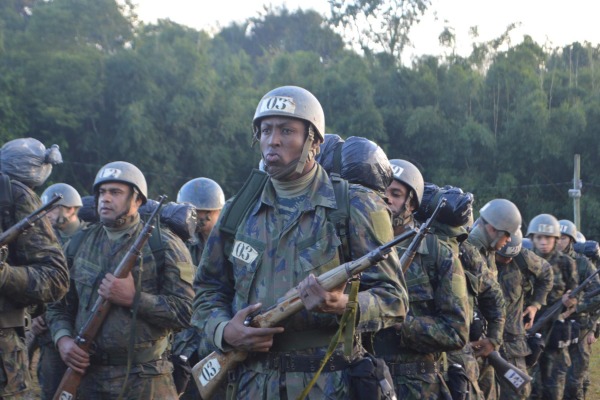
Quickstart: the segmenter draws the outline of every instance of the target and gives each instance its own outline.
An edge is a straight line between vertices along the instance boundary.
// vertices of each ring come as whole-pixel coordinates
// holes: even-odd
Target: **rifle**
[[[195,365],[192,369],[193,377],[203,399],[211,398],[215,391],[227,376],[229,371],[233,369],[248,357],[248,351],[234,350],[224,353],[217,351],[213,352]],[[340,265],[318,276],[317,280],[324,289],[329,291],[339,286],[357,274],[385,259],[395,245],[417,234],[414,229],[410,229],[387,243],[371,251],[360,258]],[[277,300],[276,304],[254,316],[249,317],[243,324],[257,328],[264,327],[273,327],[288,317],[298,312],[304,308],[298,291],[295,287],[284,297]]]
[[[496,372],[496,376],[506,382],[511,389],[517,394],[522,394],[524,388],[524,384],[531,382],[532,378],[526,373],[521,370],[501,357],[497,351],[492,351],[487,357],[487,359]]]
[[[151,223],[157,214],[162,204],[165,200],[167,196],[159,196],[158,205],[149,217],[142,230],[117,267],[113,274],[117,278],[125,278],[134,268],[144,246],[149,239],[155,227]],[[92,309],[89,317],[81,328],[75,341],[78,346],[90,354],[94,339],[110,311],[111,303],[99,295]],[[62,379],[54,395],[53,400],[63,400],[76,399],[77,390],[81,383],[83,376],[69,367],[64,374]]]
[[[54,208],[56,203],[63,198],[62,194],[56,194],[48,203],[40,207],[27,216],[25,217],[5,231],[0,236],[0,247],[7,245],[13,241],[25,231],[34,226],[34,224]]]
[[[528,330],[527,335],[530,336],[534,335],[539,332],[547,325],[553,322],[558,319],[562,311],[563,307],[562,299],[563,298],[559,299],[546,310],[543,315],[536,319],[536,320],[532,327]],[[589,276],[579,285],[568,294],[568,298],[573,298],[579,295],[592,280],[600,271],[600,269]]]
[[[442,197],[439,201],[435,209],[431,215],[426,221],[426,222],[419,227],[419,230],[416,236],[411,242],[401,257],[400,262],[402,269],[403,274],[405,274],[410,266],[423,239],[430,231],[430,225],[435,219],[442,208],[446,205],[447,199]]]

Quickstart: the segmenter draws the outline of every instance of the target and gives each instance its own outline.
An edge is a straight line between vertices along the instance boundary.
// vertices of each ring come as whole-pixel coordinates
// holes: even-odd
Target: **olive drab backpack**
[[[268,179],[268,174],[257,169],[253,169],[253,171],[240,190],[233,199],[230,206],[225,209],[221,221],[220,230],[233,238],[244,217],[255,204],[261,194]],[[330,173],[330,178],[333,185],[336,201],[338,209],[327,209],[326,215],[328,220],[335,226],[336,232],[341,242],[340,251],[340,258],[342,262],[347,262],[351,260],[351,253],[349,241],[349,186],[348,182],[336,173]]]

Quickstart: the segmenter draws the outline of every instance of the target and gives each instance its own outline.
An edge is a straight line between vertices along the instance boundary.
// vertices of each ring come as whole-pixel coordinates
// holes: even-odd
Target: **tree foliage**
[[[345,1],[350,18],[389,16],[387,35],[374,36],[364,42],[369,51],[365,54],[344,47],[344,40],[322,16],[312,12],[267,9],[263,15],[224,28],[213,35],[166,21],[147,25],[138,22],[130,1],[119,7],[113,0],[7,0],[0,3],[0,140],[32,135],[48,145],[59,143],[66,163],[55,168],[49,183],[65,181],[87,195],[97,170],[109,161],[126,160],[138,165],[147,177],[151,197],[166,192],[173,200],[180,186],[188,180],[202,175],[219,181],[229,197],[241,187],[250,169],[256,167],[260,158],[257,147],[251,147],[253,113],[261,96],[278,85],[303,85],[319,98],[325,111],[327,131],[345,136],[364,136],[378,142],[391,158],[404,158],[418,165],[428,182],[458,186],[476,195],[476,209],[494,197],[510,198],[520,207],[525,223],[541,212],[572,219],[572,204],[566,191],[573,186],[573,154],[580,154],[583,184],[582,230],[589,238],[600,238],[600,222],[593,218],[600,210],[600,179],[595,173],[600,167],[600,70],[600,47],[587,42],[551,49],[542,47],[529,37],[516,44],[508,40],[512,25],[498,39],[474,45],[471,55],[424,56],[405,67],[397,61],[410,29],[429,2]],[[440,36],[449,47],[453,46],[453,33],[448,27]]]

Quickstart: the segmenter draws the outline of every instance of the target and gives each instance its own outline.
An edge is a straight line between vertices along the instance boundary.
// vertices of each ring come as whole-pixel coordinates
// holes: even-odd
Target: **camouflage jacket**
[[[195,272],[200,261],[205,244],[200,234],[195,233],[193,240],[188,241],[187,246],[188,249],[192,258],[192,263],[194,267],[194,272]]]
[[[180,239],[165,227],[152,233],[156,236],[160,231],[162,244],[164,248],[164,265],[157,265],[149,243],[143,247],[143,261],[141,276],[139,263],[133,268],[133,277],[135,282],[141,282],[141,290],[137,310],[135,350],[143,351],[157,345],[166,346],[166,338],[173,330],[187,327],[191,316],[192,284],[193,271],[188,250]],[[143,228],[143,224],[139,219],[132,229],[114,241],[109,239],[105,229],[101,224],[96,224],[83,231],[85,235],[75,256],[71,270],[72,286],[64,299],[49,306],[47,313],[47,318],[55,343],[64,335],[75,337],[91,314],[91,310],[98,297],[97,288],[106,274],[113,271],[123,258]],[[95,339],[97,351],[109,354],[127,354],[133,314],[130,308],[113,305]]]
[[[534,249],[535,253],[547,261],[553,267],[554,282],[551,290],[547,297],[547,304],[550,305],[561,299],[562,295],[568,290],[574,289],[578,284],[578,275],[575,260],[559,251],[555,249],[547,255],[543,255]],[[539,311],[544,312],[545,307]]]
[[[554,273],[552,267],[548,262],[531,250],[522,248],[518,257],[521,258],[526,265],[526,271],[523,283],[523,288],[525,295],[524,307],[535,305],[539,309],[547,304],[547,297],[553,286]],[[523,266],[519,265],[519,261],[516,257],[511,261],[521,268],[523,274]]]
[[[325,171],[317,164],[316,176],[310,185],[308,194],[290,200],[293,204],[282,205],[269,179],[259,199],[250,210],[232,238],[220,230],[221,217],[217,222],[207,242],[194,282],[196,293],[192,323],[205,333],[209,341],[222,349],[221,337],[225,322],[230,320],[236,312],[249,305],[259,302],[268,308],[311,273],[317,276],[340,264],[339,250],[340,240],[332,223],[327,220],[326,211],[337,207],[333,187]],[[408,301],[404,279],[399,271],[398,255],[392,251],[387,259],[363,272],[358,296],[359,314],[356,328],[357,332],[376,331],[402,321],[408,307]],[[350,208],[349,239],[353,259],[392,239],[391,219],[389,210],[380,196],[362,186],[350,185],[349,194]],[[336,329],[339,320],[335,315],[302,311],[285,320],[286,334],[332,328]],[[274,347],[278,347],[279,334],[274,337]]]
[[[538,308],[545,303],[545,298],[552,286],[552,269],[550,265],[532,252],[526,249],[522,249],[521,254],[526,265],[524,270],[514,258],[509,264],[497,264],[498,270],[498,281],[502,289],[506,303],[506,322],[504,332],[504,342],[503,347],[508,356],[521,357],[530,353],[526,343],[526,333],[523,320],[523,311],[526,304],[526,296],[529,290],[534,290],[533,298],[537,299]]]
[[[597,274],[586,286],[583,291],[584,295],[579,297],[583,300],[577,304],[577,317],[582,317],[581,314],[589,312],[588,310],[597,308],[600,301],[600,294],[590,298],[585,297],[585,294],[597,290],[600,286],[600,279]],[[590,260],[583,255],[576,253],[571,246],[570,250],[566,254],[575,260],[577,268],[578,278],[578,283],[580,284],[596,272],[596,268]]]
[[[503,333],[506,315],[504,296],[498,282],[492,271],[488,268],[488,264],[478,249],[468,240],[460,244],[460,259],[464,268],[470,295],[470,300],[472,307],[480,312],[487,322],[487,329],[486,336],[497,348],[502,342]]]
[[[6,262],[0,265],[0,312],[5,316],[28,305],[44,303],[58,300],[67,292],[69,283],[69,275],[65,259],[60,245],[47,218],[42,218],[32,227],[22,234],[8,246],[8,256]],[[21,183],[11,180],[14,209],[14,221],[12,216],[4,217],[1,224],[3,229],[7,229],[34,211],[42,205],[37,195],[30,189]]]
[[[408,288],[410,309],[400,329],[388,328],[375,335],[374,346],[376,354],[396,363],[406,363],[421,359],[428,354],[432,354],[431,361],[437,360],[443,351],[462,349],[468,341],[469,315],[465,276],[457,254],[448,243],[440,239],[436,234],[441,233],[438,228],[435,233],[426,236],[405,275],[406,283]],[[398,251],[401,256],[410,242],[400,244]]]

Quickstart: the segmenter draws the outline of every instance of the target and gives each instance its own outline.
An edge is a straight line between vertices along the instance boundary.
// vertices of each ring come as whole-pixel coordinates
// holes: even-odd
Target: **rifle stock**
[[[526,373],[504,359],[500,355],[497,351],[492,351],[487,357],[490,364],[494,368],[499,379],[501,379],[508,384],[509,387],[518,394],[522,393],[526,383],[531,382],[532,378]]]
[[[142,230],[117,267],[113,274],[117,278],[125,278],[134,268],[144,246],[153,232],[154,226],[150,224],[157,214],[166,198],[166,196],[159,196],[158,205],[146,222]],[[92,309],[90,316],[80,330],[75,340],[76,344],[89,354],[95,337],[101,327],[109,312],[111,307],[111,303],[99,295]],[[77,398],[77,390],[80,385],[83,375],[68,367],[54,395],[53,400],[73,400]]]
[[[37,209],[8,229],[0,235],[0,247],[8,244],[15,240],[18,236],[28,229],[34,226],[35,223],[46,215],[50,211],[54,208],[56,203],[64,197],[58,193],[46,204]]]
[[[196,364],[191,370],[202,399],[210,399],[216,390],[224,381],[230,371],[247,358],[248,352],[235,350],[225,353],[218,351],[213,352]],[[342,264],[320,275],[317,280],[324,289],[329,291],[341,285],[353,276],[365,270],[386,258],[390,251],[399,243],[416,235],[416,231],[412,229],[398,236],[391,241],[371,251],[359,259]],[[300,298],[297,288],[293,288],[273,306],[245,321],[251,327],[273,327],[290,316],[302,310],[304,306]]]

